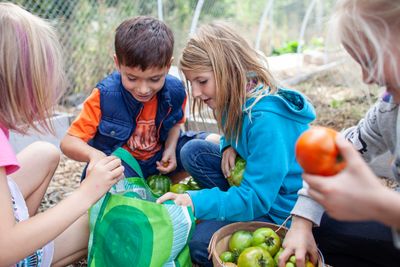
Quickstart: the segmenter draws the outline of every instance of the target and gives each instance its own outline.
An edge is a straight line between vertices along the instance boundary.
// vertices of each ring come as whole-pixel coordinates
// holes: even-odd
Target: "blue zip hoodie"
[[[315,110],[303,95],[298,92],[286,89],[279,89],[275,94],[267,95],[262,98],[248,111],[244,111],[244,116],[241,135],[238,142],[221,139],[221,149],[231,145],[246,162],[245,172],[240,186],[232,186],[225,192],[218,188],[206,189],[188,192],[194,204],[195,216],[199,219],[237,221],[248,221],[263,216],[268,215],[275,223],[280,224],[288,217],[297,199],[297,191],[302,187],[301,168],[295,159],[295,143],[300,134],[307,129],[310,122],[315,119]],[[249,98],[246,103],[247,108],[254,102],[254,98]]]

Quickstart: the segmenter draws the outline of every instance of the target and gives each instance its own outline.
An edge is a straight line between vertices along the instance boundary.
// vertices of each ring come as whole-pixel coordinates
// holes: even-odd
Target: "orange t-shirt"
[[[157,97],[153,97],[150,101],[146,102],[141,110],[136,122],[136,127],[134,132],[123,147],[129,151],[137,160],[146,160],[152,157],[161,149],[162,145],[159,139],[158,132],[155,123],[158,101]],[[67,132],[70,135],[75,136],[87,142],[95,136],[101,118],[100,99],[100,92],[96,87],[85,101],[81,112],[71,125]],[[180,124],[185,122],[185,115],[178,123]],[[186,98],[185,99],[182,106],[182,110],[185,110]]]

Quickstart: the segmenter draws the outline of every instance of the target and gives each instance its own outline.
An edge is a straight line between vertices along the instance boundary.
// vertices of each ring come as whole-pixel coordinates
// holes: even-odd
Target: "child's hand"
[[[286,263],[293,254],[296,258],[296,266],[301,267],[305,267],[306,256],[311,262],[316,263],[318,256],[317,248],[312,232],[312,222],[305,219],[301,217],[294,216],[291,227],[287,233],[283,242],[282,246],[284,249],[279,258],[279,267],[285,267]]]
[[[89,175],[93,168],[96,163],[100,160],[106,157],[106,154],[99,150],[95,149],[90,153],[89,157],[90,159],[86,172],[86,175]]]
[[[93,204],[99,199],[116,183],[123,177],[124,168],[121,164],[121,160],[114,156],[110,156],[104,158],[100,160],[94,165],[92,170],[86,178],[82,183],[80,189],[84,191],[84,196]]]
[[[159,198],[157,199],[157,203],[161,204],[162,203],[168,200],[172,200],[174,201],[176,205],[183,206],[189,206],[193,209],[191,210],[194,211],[193,203],[191,199],[189,194],[186,193],[182,194],[176,194],[171,192],[167,192]]]
[[[237,154],[237,152],[231,147],[229,147],[225,149],[222,156],[221,167],[223,173],[225,177],[226,178],[230,177],[231,173],[231,172],[235,166],[235,161]]]
[[[304,180],[308,183],[309,187],[308,191],[311,197],[321,204],[329,215],[338,220],[367,220],[374,219],[374,208],[376,203],[381,197],[386,195],[384,186],[380,182],[351,144],[342,137],[338,137],[336,141],[338,147],[344,159],[347,163],[347,167],[342,171],[336,175],[328,177],[323,177],[307,174],[303,174]]]
[[[175,170],[177,166],[175,151],[175,149],[165,149],[161,161],[158,161],[156,162],[157,168],[160,172],[160,173],[165,174],[169,173]]]

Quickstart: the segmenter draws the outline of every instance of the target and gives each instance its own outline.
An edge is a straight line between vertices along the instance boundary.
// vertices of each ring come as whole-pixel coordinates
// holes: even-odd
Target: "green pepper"
[[[153,175],[148,177],[147,179],[147,183],[154,194],[157,195],[161,196],[162,195],[169,191],[171,185],[171,181],[169,177],[164,175],[158,174],[160,175]]]
[[[190,188],[190,190],[198,190],[202,188],[198,185],[198,184],[194,179],[193,177],[190,177],[187,183],[187,184]]]

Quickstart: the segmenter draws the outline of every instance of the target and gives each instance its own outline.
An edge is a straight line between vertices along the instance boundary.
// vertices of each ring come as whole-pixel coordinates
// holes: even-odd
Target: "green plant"
[[[272,53],[272,55],[280,55],[290,53],[296,53],[299,45],[298,41],[292,41],[285,44],[281,47],[275,48],[273,48]]]

